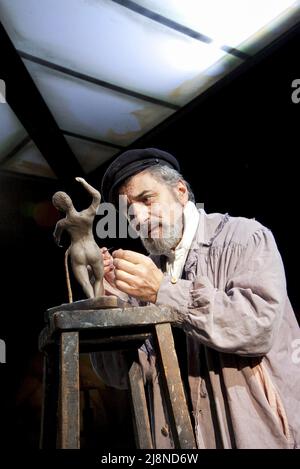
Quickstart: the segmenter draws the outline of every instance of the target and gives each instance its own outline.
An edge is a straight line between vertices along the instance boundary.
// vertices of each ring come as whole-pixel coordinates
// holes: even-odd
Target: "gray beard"
[[[174,258],[174,250],[181,240],[182,236],[182,227],[180,223],[173,226],[169,238],[162,238],[140,237],[143,244],[149,254],[158,255],[165,255],[170,258]]]

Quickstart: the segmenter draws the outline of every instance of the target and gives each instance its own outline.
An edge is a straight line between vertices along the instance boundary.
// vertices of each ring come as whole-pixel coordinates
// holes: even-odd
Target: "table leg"
[[[164,390],[165,399],[168,410],[169,418],[173,437],[176,448],[190,449],[196,447],[195,439],[181,378],[178,361],[176,353],[171,326],[169,323],[164,323],[155,325],[157,347],[157,351],[162,375],[162,382]]]
[[[60,448],[75,449],[80,449],[80,400],[79,377],[79,332],[62,332],[60,339],[60,412],[59,421],[60,419],[59,434],[60,438],[59,445]]]

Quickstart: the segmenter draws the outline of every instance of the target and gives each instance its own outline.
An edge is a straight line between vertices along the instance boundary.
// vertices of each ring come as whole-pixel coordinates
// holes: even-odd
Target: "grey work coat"
[[[199,448],[300,448],[300,336],[299,327],[287,296],[283,264],[271,232],[257,221],[218,214],[207,214],[201,209],[199,225],[185,264],[183,276],[175,285],[166,274],[157,295],[157,305],[166,304],[172,306],[177,319],[177,325],[184,330],[186,338],[188,369],[188,391],[191,401],[196,440]],[[155,355],[149,342],[138,351],[145,378],[152,386],[151,406],[153,433],[156,448],[173,448],[173,442],[167,430],[168,424],[160,391],[160,381],[155,363]],[[123,387],[125,380],[121,354],[107,352],[92,355],[93,366],[108,384]],[[152,258],[159,267],[164,268],[164,256]]]

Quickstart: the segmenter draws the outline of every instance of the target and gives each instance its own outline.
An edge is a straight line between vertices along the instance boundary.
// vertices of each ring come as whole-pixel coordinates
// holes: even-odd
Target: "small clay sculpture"
[[[64,212],[67,216],[57,222],[53,235],[57,245],[60,246],[61,236],[64,230],[68,232],[72,241],[66,252],[65,260],[67,280],[69,293],[69,302],[72,302],[72,294],[67,266],[68,255],[70,256],[71,264],[74,275],[88,298],[92,298],[104,295],[103,278],[103,260],[101,251],[95,241],[92,230],[94,218],[101,201],[101,196],[99,192],[89,184],[82,177],[76,177],[76,179],[89,193],[93,199],[91,205],[86,209],[79,212],[76,210],[69,195],[64,192],[59,191],[54,194],[52,200],[54,206],[60,211]],[[94,282],[92,285],[90,278],[91,272],[94,278]]]

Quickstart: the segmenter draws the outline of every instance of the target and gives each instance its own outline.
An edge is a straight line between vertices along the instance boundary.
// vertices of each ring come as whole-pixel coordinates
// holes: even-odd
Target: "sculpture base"
[[[45,316],[45,320],[47,321],[49,317],[54,313],[62,310],[66,311],[87,310],[109,309],[114,308],[124,308],[130,306],[128,303],[116,296],[111,295],[107,296],[101,296],[94,298],[86,299],[77,301],[70,303],[66,303],[47,309]]]

